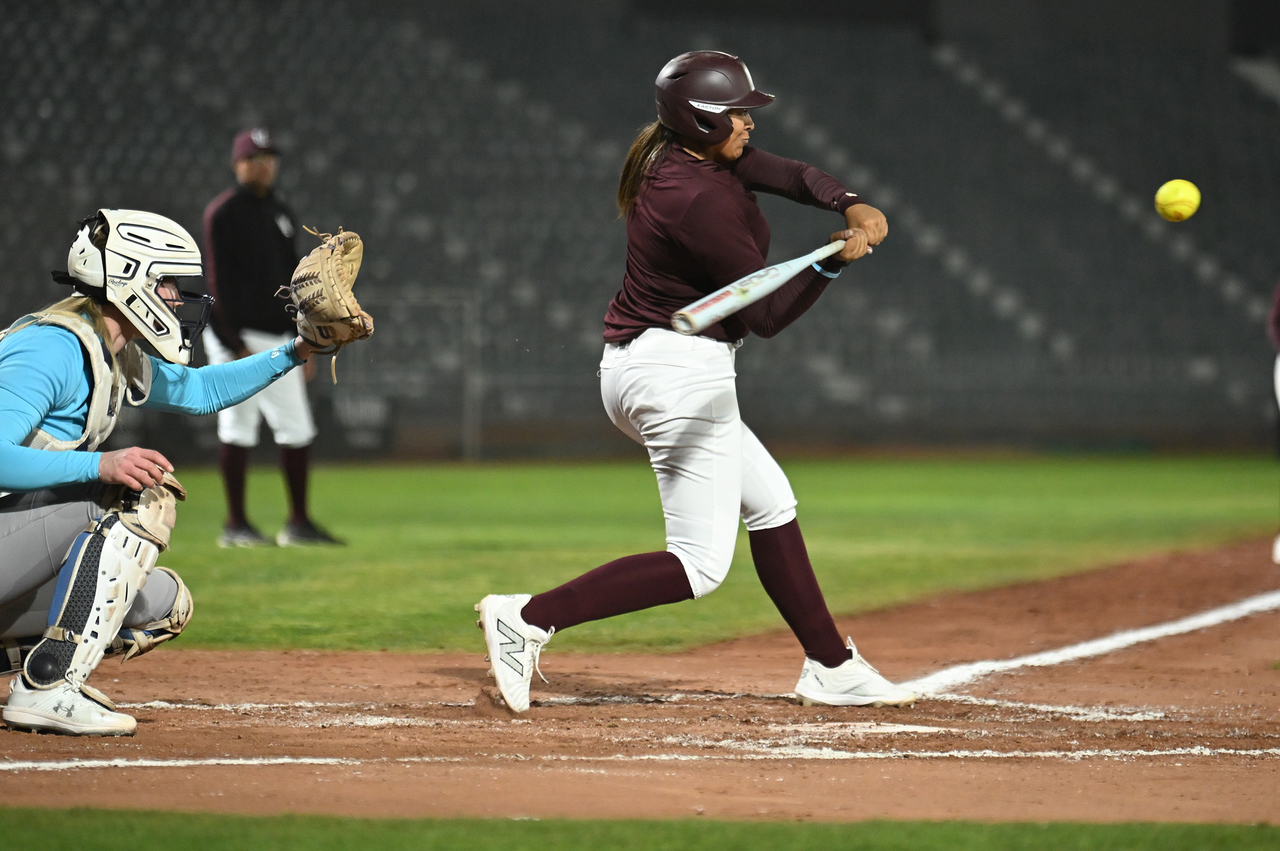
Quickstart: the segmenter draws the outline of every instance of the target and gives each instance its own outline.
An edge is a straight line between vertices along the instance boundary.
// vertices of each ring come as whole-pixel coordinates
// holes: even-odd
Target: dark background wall
[[[589,455],[634,451],[602,414],[596,382],[601,314],[620,282],[626,238],[612,202],[619,165],[637,129],[652,118],[652,79],[665,60],[684,50],[716,47],[741,55],[778,103],[759,113],[754,143],[827,170],[886,210],[892,235],[872,257],[846,272],[811,313],[774,341],[750,340],[739,353],[740,394],[748,422],[774,446],[822,448],[888,444],[1223,448],[1268,446],[1275,417],[1265,319],[1280,270],[1276,241],[1280,105],[1239,75],[1233,50],[1266,59],[1275,46],[1268,6],[1241,2],[916,2],[880,4],[874,17],[815,4],[700,4],[697,15],[662,1],[435,4],[223,0],[192,6],[145,0],[58,2],[20,4],[0,23],[3,213],[4,315],[15,316],[59,297],[47,270],[62,267],[75,220],[98,206],[142,207],[172,216],[198,234],[202,206],[231,181],[227,160],[231,135],[251,123],[271,126],[284,149],[279,190],[307,224],[360,230],[369,248],[358,291],[378,318],[375,337],[342,353],[336,387],[321,379],[311,385],[323,428],[318,451],[331,457]],[[114,440],[148,442],[184,460],[211,459],[213,422],[134,412]],[[830,215],[764,197],[776,261],[812,249],[840,222]],[[1203,209],[1187,223],[1167,225],[1151,209],[1154,189],[1173,176],[1193,180],[1205,191]]]

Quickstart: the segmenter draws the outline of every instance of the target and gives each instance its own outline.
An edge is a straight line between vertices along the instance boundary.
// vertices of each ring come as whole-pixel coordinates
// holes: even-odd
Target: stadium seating
[[[1152,53],[1052,44],[1023,49],[987,44],[931,45],[909,30],[646,17],[620,4],[421,4],[230,0],[175,5],[158,0],[48,1],[0,21],[10,73],[0,84],[8,116],[0,140],[9,180],[0,250],[10,274],[0,305],[11,317],[60,296],[47,271],[61,266],[74,221],[97,206],[135,206],[171,215],[198,233],[204,204],[229,183],[228,142],[240,127],[265,122],[285,148],[279,190],[307,225],[360,230],[369,248],[358,291],[378,318],[374,338],[341,354],[337,387],[317,381],[323,453],[586,454],[626,450],[601,412],[596,381],[601,317],[621,278],[626,235],[613,203],[618,167],[637,128],[651,119],[650,81],[667,57],[704,46],[740,53],[779,102],[758,114],[757,144],[824,167],[887,211],[891,240],[842,276],[811,314],[773,341],[751,341],[739,352],[741,403],[756,430],[776,443],[845,446],[874,442],[1017,443],[1037,445],[1266,445],[1273,416],[1263,318],[1278,271],[1272,215],[1280,195],[1275,150],[1280,113],[1231,75],[1226,58],[1186,66]],[[780,260],[814,248],[839,222],[830,215],[763,197],[775,233],[770,257]],[[213,423],[136,415],[126,435],[190,457],[206,457]],[[1205,208],[1187,224],[1164,225],[1150,209],[1150,194],[1169,177],[1191,178],[1205,189]]]

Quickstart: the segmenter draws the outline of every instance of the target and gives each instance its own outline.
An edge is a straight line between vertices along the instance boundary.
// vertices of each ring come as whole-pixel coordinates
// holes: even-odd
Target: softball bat
[[[837,240],[803,256],[762,269],[725,286],[690,304],[674,314],[671,319],[672,329],[683,335],[695,335],[730,315],[771,294],[806,267],[840,251],[845,245],[844,240]]]

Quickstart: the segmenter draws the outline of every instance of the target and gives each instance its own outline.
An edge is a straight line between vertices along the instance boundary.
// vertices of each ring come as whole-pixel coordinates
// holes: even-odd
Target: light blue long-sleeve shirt
[[[84,432],[91,387],[91,374],[80,341],[73,333],[57,326],[32,325],[6,336],[0,343],[0,491],[30,491],[64,484],[97,481],[101,452],[36,450],[20,445],[36,427],[59,439],[74,440]],[[198,415],[210,414],[243,401],[302,363],[291,342],[272,350],[223,364],[196,368],[181,367],[150,356],[153,375],[150,397],[141,407]]]

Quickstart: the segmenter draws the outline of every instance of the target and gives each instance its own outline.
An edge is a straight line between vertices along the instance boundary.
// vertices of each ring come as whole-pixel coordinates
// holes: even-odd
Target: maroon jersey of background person
[[[278,335],[292,332],[296,326],[286,307],[287,302],[276,295],[278,288],[288,283],[299,260],[294,242],[297,226],[293,212],[270,192],[261,197],[245,186],[225,190],[207,205],[204,215],[205,272],[209,293],[216,298],[209,325],[222,344],[233,353],[245,348],[239,333],[244,327]]]
[[[627,260],[622,288],[610,303],[604,322],[604,340],[614,344],[630,341],[651,327],[671,328],[671,316],[691,302],[766,266],[771,231],[753,193],[764,192],[837,213],[866,200],[847,191],[836,179],[814,167],[748,146],[737,160],[727,164],[699,159],[675,144],[643,182],[627,220]],[[823,292],[830,279],[809,266],[770,296],[703,330],[702,335],[725,342],[743,339],[750,332],[769,338],[803,314]],[[845,264],[831,257],[821,265],[834,272]]]
[[[1280,353],[1280,285],[1278,285],[1273,296],[1273,302],[1269,316],[1267,325],[1268,335],[1271,342],[1276,351]]]

